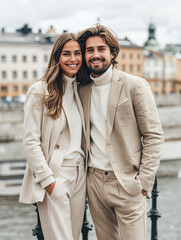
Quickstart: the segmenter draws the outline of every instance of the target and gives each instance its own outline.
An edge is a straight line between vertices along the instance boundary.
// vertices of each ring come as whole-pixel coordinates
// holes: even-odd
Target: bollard
[[[151,240],[158,240],[157,223],[157,219],[161,217],[161,214],[158,212],[157,207],[157,199],[159,191],[158,192],[157,185],[157,177],[155,177],[155,181],[152,191],[152,207],[149,213],[148,212],[148,217],[152,218],[151,219]]]
[[[88,200],[86,198],[86,204],[84,214],[83,223],[81,233],[82,231],[82,239],[84,240],[88,240],[88,235],[89,231],[91,231],[93,227],[93,225],[88,222],[87,215],[88,204]]]
[[[43,232],[42,231],[40,219],[38,209],[36,202],[35,204],[32,204],[37,208],[35,210],[37,214],[37,223],[34,227],[32,231],[33,232],[32,235],[37,237],[38,240],[44,240]]]

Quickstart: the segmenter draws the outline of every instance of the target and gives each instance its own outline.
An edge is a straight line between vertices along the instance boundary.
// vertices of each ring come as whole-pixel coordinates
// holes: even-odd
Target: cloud
[[[132,0],[123,1],[117,0],[93,0],[89,1],[83,0],[71,0],[67,1],[53,0],[2,0],[0,11],[1,19],[0,27],[4,27],[9,31],[13,31],[17,28],[20,28],[24,23],[28,23],[34,29],[42,28],[44,32],[52,25],[54,26],[59,33],[66,29],[72,32],[77,32],[96,23],[98,17],[100,17],[102,23],[110,28],[119,36],[129,36],[133,37],[131,40],[136,43],[140,43],[142,45],[147,38],[147,30],[151,17],[157,28],[157,37],[159,42],[167,42],[171,41],[180,42],[180,31],[181,13],[180,15],[181,4],[180,0],[136,0],[138,1]]]

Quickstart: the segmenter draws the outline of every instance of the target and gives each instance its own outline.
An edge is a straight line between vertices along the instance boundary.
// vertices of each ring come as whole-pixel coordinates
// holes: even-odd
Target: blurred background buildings
[[[6,28],[2,28],[0,34],[0,99],[3,101],[15,101],[26,93],[31,84],[42,77],[48,64],[50,53],[57,35],[58,35],[52,26],[47,31],[44,35],[40,28],[36,33],[26,24],[12,33],[6,32]],[[170,95],[174,93],[181,95],[181,44],[168,44],[163,48],[161,48],[155,36],[156,26],[151,22],[148,27],[148,40],[141,46],[134,44],[134,39],[131,40],[126,37],[123,39],[119,39],[120,52],[117,58],[118,63],[116,67],[121,70],[131,74],[139,76],[147,79],[151,86],[152,91],[154,95],[161,95],[163,94]]]

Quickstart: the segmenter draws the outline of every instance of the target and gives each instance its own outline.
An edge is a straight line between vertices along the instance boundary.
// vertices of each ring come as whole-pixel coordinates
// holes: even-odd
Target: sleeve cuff
[[[54,179],[53,175],[50,175],[50,176],[46,178],[40,182],[42,188],[44,188],[51,184],[51,183],[55,182],[55,177]]]

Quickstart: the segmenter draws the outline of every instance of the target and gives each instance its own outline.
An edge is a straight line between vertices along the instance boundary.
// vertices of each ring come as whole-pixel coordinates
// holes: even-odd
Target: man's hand
[[[51,195],[52,192],[55,186],[56,182],[54,182],[52,183],[45,188],[49,195]]]
[[[147,191],[143,189],[142,190],[141,192],[143,196],[146,196],[147,195]]]

